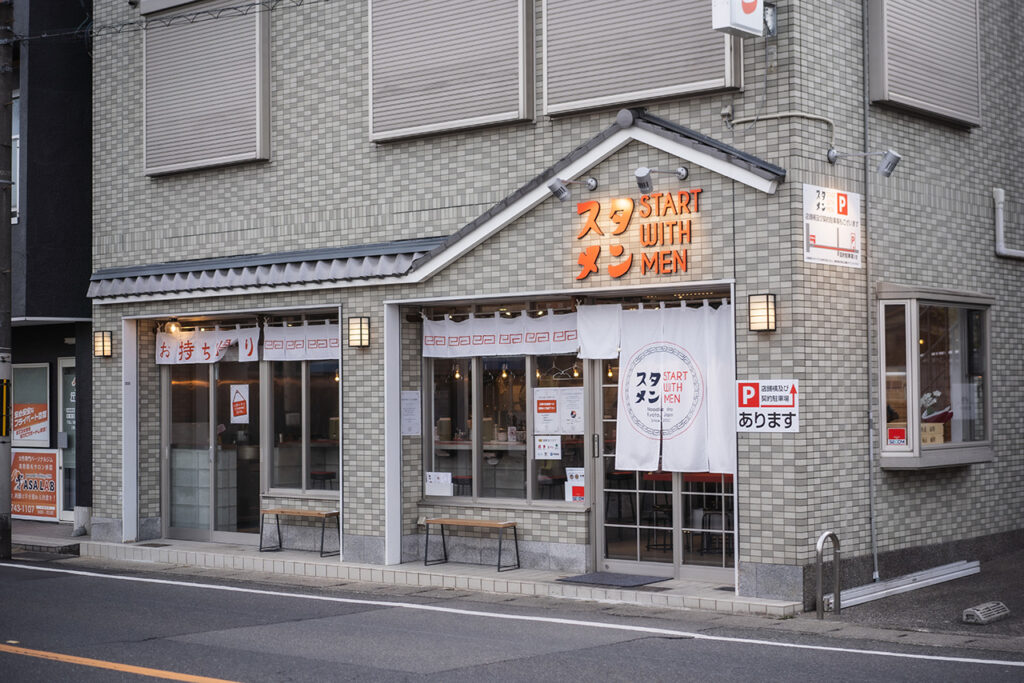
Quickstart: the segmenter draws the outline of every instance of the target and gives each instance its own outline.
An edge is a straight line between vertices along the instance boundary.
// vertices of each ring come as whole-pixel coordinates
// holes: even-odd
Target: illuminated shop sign
[[[603,207],[601,202],[593,200],[577,203],[577,212],[583,219],[583,224],[575,238],[585,244],[576,261],[580,268],[574,279],[583,280],[592,274],[604,272],[614,279],[622,277],[632,270],[639,269],[641,276],[656,276],[687,272],[687,247],[691,242],[693,216],[699,215],[700,188],[673,192],[661,192],[642,195],[638,202],[629,197],[612,199]]]

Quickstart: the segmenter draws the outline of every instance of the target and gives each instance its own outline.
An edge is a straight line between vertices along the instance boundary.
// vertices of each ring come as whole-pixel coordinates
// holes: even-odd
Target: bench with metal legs
[[[260,542],[259,550],[262,552],[282,550],[282,540],[280,522],[280,515],[304,518],[317,519],[321,521],[320,557],[336,556],[340,554],[340,550],[324,553],[324,544],[327,518],[333,518],[337,519],[340,534],[340,514],[338,510],[328,511],[318,511],[287,509],[280,509],[276,508],[261,510],[259,534]],[[266,515],[274,515],[277,534],[277,546],[264,545],[264,520]]]
[[[473,520],[467,519],[443,518],[433,518],[423,521],[426,528],[426,534],[424,554],[424,565],[429,566],[448,562],[448,557],[445,533],[445,526],[493,528],[498,530],[498,545],[497,572],[505,571],[520,568],[517,527],[514,521]],[[508,528],[512,528],[514,534],[515,564],[502,565],[503,531]],[[437,525],[441,527],[442,558],[431,560],[429,551],[430,547],[430,525]]]

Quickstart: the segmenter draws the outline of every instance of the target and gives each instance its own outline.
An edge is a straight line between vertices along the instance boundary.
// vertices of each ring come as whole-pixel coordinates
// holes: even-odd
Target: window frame
[[[878,411],[880,428],[878,432],[879,461],[883,469],[921,469],[958,466],[991,461],[994,457],[993,444],[991,347],[991,310],[995,298],[986,295],[928,288],[917,288],[880,284],[877,298],[878,342]],[[920,339],[920,310],[922,305],[930,305],[982,312],[984,328],[984,403],[985,439],[977,441],[928,444],[921,444],[920,391],[921,376],[920,352],[913,340]],[[904,322],[906,355],[907,391],[907,443],[904,447],[887,445],[887,430],[885,308],[892,305],[905,305],[906,317]]]
[[[261,364],[266,364],[267,390],[265,416],[270,439],[266,444],[266,467],[267,495],[278,496],[297,496],[337,499],[342,483],[342,455],[343,441],[341,437],[341,362],[339,358],[337,372],[339,387],[338,410],[339,429],[338,434],[338,488],[316,489],[309,487],[309,475],[312,465],[310,393],[311,389],[310,364],[323,361],[307,360],[260,360]],[[275,419],[274,390],[274,363],[300,363],[301,399],[300,420],[301,430],[300,479],[301,483],[300,487],[275,486],[273,477],[275,465],[274,449],[278,444]]]
[[[49,363],[16,363],[12,365],[11,376],[11,446],[19,448],[49,448],[50,444],[52,420],[52,404],[50,386],[51,379],[50,367]],[[46,439],[21,439],[17,438],[13,427],[15,415],[15,403],[17,396],[17,375],[19,370],[31,370],[40,369],[44,370],[44,389],[46,396]]]
[[[183,161],[166,162],[154,161],[148,142],[150,119],[147,82],[150,71],[150,50],[148,44],[150,31],[143,31],[143,89],[142,93],[143,133],[142,151],[144,172],[146,176],[152,177],[270,159],[270,122],[271,112],[270,89],[270,12],[258,11],[253,13],[254,73],[254,137],[247,141],[244,149],[223,154],[197,151],[193,158]],[[139,11],[148,21],[180,15],[186,16],[223,8],[215,5],[223,0],[143,0]],[[195,87],[194,83],[181,90],[191,90]],[[191,5],[188,9],[178,10],[183,5]],[[190,144],[181,140],[180,145]],[[158,12],[165,13],[153,17]]]
[[[534,395],[536,387],[533,380],[538,368],[536,355],[510,356],[525,359],[526,401],[525,414],[526,432],[525,443],[526,449],[525,496],[521,498],[486,497],[481,495],[483,458],[484,451],[482,438],[483,402],[483,357],[478,356],[455,359],[447,358],[424,358],[423,411],[424,428],[422,432],[423,470],[420,486],[423,503],[478,507],[523,508],[547,508],[580,511],[588,508],[585,501],[568,501],[537,497],[537,461],[535,456]],[[426,473],[430,471],[434,455],[434,363],[463,362],[470,367],[472,384],[470,397],[473,426],[471,444],[472,491],[470,495],[439,496],[425,494]],[[583,460],[586,467],[589,453],[584,432]],[[581,360],[580,366],[585,388],[587,364]],[[591,412],[591,403],[585,401],[584,414]]]

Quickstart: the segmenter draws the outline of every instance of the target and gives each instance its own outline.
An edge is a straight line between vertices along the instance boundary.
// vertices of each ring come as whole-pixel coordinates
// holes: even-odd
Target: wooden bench
[[[445,526],[489,528],[498,529],[498,549],[497,572],[520,568],[517,528],[515,521],[499,521],[472,519],[440,518],[431,518],[424,521],[426,528],[426,537],[424,555],[424,564],[429,566],[448,562],[448,557],[445,536]],[[515,564],[502,567],[502,549],[503,533],[506,528],[511,528],[514,534],[515,550]],[[429,550],[430,546],[430,525],[438,525],[441,529],[441,535],[443,555],[443,559],[430,560]]]
[[[280,515],[321,520],[321,530],[320,557],[340,555],[340,550],[324,553],[324,542],[327,518],[336,518],[340,535],[340,514],[338,510],[328,511],[319,511],[275,508],[261,510],[259,535],[260,539],[259,551],[282,551],[282,539],[280,527]],[[266,515],[274,515],[276,524],[278,540],[276,546],[264,546],[264,520]]]

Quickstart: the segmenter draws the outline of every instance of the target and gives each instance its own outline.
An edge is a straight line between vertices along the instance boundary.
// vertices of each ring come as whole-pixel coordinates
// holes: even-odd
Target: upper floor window
[[[218,9],[237,7],[235,0],[212,0],[188,4],[172,0],[151,0],[142,4],[142,10],[152,22],[144,33],[145,172],[152,175],[269,158],[269,17],[266,11],[214,13]],[[158,20],[179,16],[181,20],[162,22]]]
[[[625,2],[572,2],[548,0],[544,5],[544,113],[553,114],[726,88],[739,88],[742,84],[742,38],[724,35],[712,29],[712,2],[676,2],[672,0],[650,0],[641,5]]]
[[[20,92],[16,89],[12,94],[11,117],[12,122],[11,163],[11,223],[17,223],[19,215],[19,192],[20,170]]]
[[[373,141],[533,118],[533,65],[534,61],[533,0],[420,0],[413,2],[398,0],[370,0],[370,135]]]
[[[977,0],[947,0],[940,11],[930,11],[924,3],[914,0],[869,0],[870,75],[869,82],[872,102],[883,102],[935,115],[956,122],[974,126],[981,124],[979,21]]]
[[[903,291],[903,298],[887,298],[881,287],[882,299],[880,306],[882,389],[885,416],[882,437],[883,467],[928,467],[953,465],[990,459],[991,425],[991,398],[989,362],[989,309],[986,302],[963,297],[930,300],[931,293]]]

